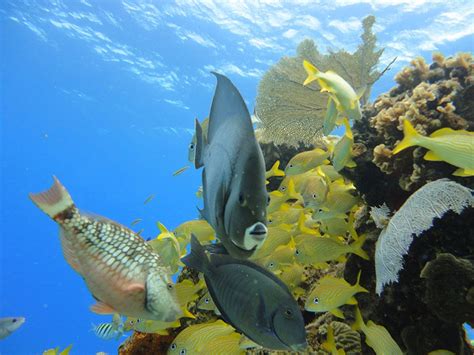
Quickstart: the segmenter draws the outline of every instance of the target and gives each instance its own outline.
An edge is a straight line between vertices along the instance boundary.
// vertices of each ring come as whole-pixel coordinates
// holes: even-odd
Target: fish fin
[[[358,240],[354,241],[351,245],[351,252],[366,260],[369,260],[369,256],[368,255],[362,248],[363,244],[365,243],[366,237],[367,236],[361,235]]]
[[[358,102],[365,93],[367,89],[367,85],[365,85],[361,87],[356,90],[356,94],[357,100]],[[354,101],[356,102],[355,99]]]
[[[35,194],[31,193],[29,195],[30,198],[36,206],[37,206],[44,212],[52,218],[69,208],[74,206],[74,204],[71,197],[66,189],[55,176],[53,176],[54,182],[50,189],[46,191]]]
[[[335,127],[336,125],[336,121],[338,114],[335,101],[330,97],[329,96],[326,113],[323,124],[323,134],[325,135],[329,135]]]
[[[446,127],[437,130],[430,135],[429,137],[440,137],[448,135],[459,134],[463,134],[459,132],[464,132],[462,131],[456,131],[448,127]]]
[[[203,160],[204,143],[202,127],[199,121],[196,118],[195,123],[195,130],[196,142],[195,146],[194,165],[196,169],[198,169],[202,167],[204,165]]]
[[[157,222],[157,226],[159,229],[161,233],[169,233],[168,229],[160,222]]]
[[[59,353],[59,355],[69,355],[71,349],[73,344],[70,344],[69,346]]]
[[[358,303],[355,297],[352,297],[345,303],[350,305],[354,305],[358,304]]]
[[[453,173],[454,176],[465,177],[467,177],[474,176],[474,169],[460,168]]]
[[[329,311],[329,312],[335,316],[339,318],[343,319],[345,318],[343,313],[342,312],[339,308],[336,308]]]
[[[360,310],[358,306],[356,306],[355,309],[355,322],[352,324],[351,328],[354,330],[362,330],[366,327],[365,326]]]
[[[403,128],[404,136],[403,140],[399,142],[392,152],[393,155],[397,154],[401,151],[407,148],[417,144],[418,139],[420,135],[415,129],[408,119],[404,119],[403,124]]]
[[[361,271],[363,270],[359,270],[359,272],[357,276],[357,280],[355,285],[354,286],[354,287],[357,292],[369,292],[369,291],[360,285]]]
[[[140,283],[131,283],[129,284],[128,284],[123,287],[123,291],[127,293],[140,293],[145,291],[145,285]]]
[[[439,157],[433,151],[429,151],[424,155],[424,159],[428,161],[443,161],[443,159]]]
[[[65,258],[68,263],[74,270],[80,274],[81,274],[81,271],[79,262],[71,246],[71,244],[67,236],[67,231],[63,229],[65,228],[60,227],[60,238],[63,254]]]
[[[319,70],[307,60],[304,60],[303,62],[303,66],[308,76],[304,82],[303,85],[307,85],[315,80],[317,80],[317,75],[319,74]]]
[[[196,319],[196,316],[189,311],[185,306],[183,310],[183,316],[182,314],[181,318],[187,318]]]
[[[352,168],[356,167],[357,165],[351,158],[345,165],[345,167]]]
[[[90,305],[90,310],[95,313],[100,314],[112,314],[117,313],[117,311],[107,304],[101,301],[98,301],[97,303],[91,306]]]
[[[191,250],[189,254],[180,260],[188,267],[195,269],[200,272],[205,273],[211,271],[211,265],[209,261],[208,257],[205,252],[205,248],[200,244],[196,236],[193,233],[191,236]]]
[[[227,255],[229,254],[227,250],[222,243],[212,243],[204,246],[203,247],[208,253],[213,254],[223,254]]]

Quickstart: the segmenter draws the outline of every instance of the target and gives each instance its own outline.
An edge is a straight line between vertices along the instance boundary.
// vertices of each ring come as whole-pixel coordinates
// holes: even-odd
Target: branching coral
[[[312,40],[305,40],[297,47],[297,53],[295,57],[284,57],[265,74],[259,85],[256,106],[257,113],[262,123],[262,141],[275,143],[297,145],[299,141],[308,144],[312,144],[321,138],[321,130],[326,110],[328,97],[325,93],[321,93],[318,86],[314,84],[306,86],[301,85],[307,77],[302,65],[304,59],[314,63],[321,71],[334,70],[356,89],[366,86],[366,90],[362,102],[368,98],[372,84],[382,75],[374,69],[378,63],[383,50],[376,50],[375,45],[376,39],[371,29],[376,19],[372,15],[363,20],[364,31],[361,37],[363,42],[356,51],[352,54],[342,50],[324,55],[320,53]]]

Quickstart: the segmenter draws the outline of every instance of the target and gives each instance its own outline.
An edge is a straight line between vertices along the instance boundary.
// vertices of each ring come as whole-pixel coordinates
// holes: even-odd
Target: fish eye
[[[243,193],[239,194],[239,204],[242,206],[244,206],[246,201],[245,202],[245,198],[243,194],[241,194]]]
[[[176,343],[172,343],[174,344],[171,344],[170,348],[171,350],[175,350],[177,346]]]
[[[270,268],[274,267],[274,263],[272,262],[270,262],[269,265]]]
[[[192,142],[189,146],[189,149],[193,150],[194,149],[194,145]]]
[[[293,166],[293,164],[289,164],[289,168],[292,168]]]
[[[12,321],[13,323],[17,322],[17,319],[15,317]]]
[[[313,303],[318,304],[319,302],[319,300],[316,296],[313,300]]]
[[[140,321],[140,319],[137,319],[136,321],[137,325]]]
[[[268,223],[270,224],[274,221],[272,219],[268,219]]]
[[[168,290],[172,290],[173,288],[173,284],[171,283],[167,283],[167,286]]]
[[[180,352],[180,355],[185,355],[186,353],[186,349],[182,349]]]
[[[133,326],[135,322],[136,321],[132,320],[130,321],[130,325],[132,325]]]
[[[295,255],[297,255],[297,257],[300,253],[300,252],[297,248],[295,251]]]
[[[315,200],[317,196],[318,195],[314,194],[312,196]]]
[[[291,309],[286,309],[284,313],[285,315],[285,317],[290,318],[293,316],[293,313]]]
[[[270,199],[271,200],[269,195],[268,197],[267,195],[267,207],[270,203]]]
[[[209,298],[205,298],[205,300],[204,300],[207,305],[209,302]]]
[[[281,186],[280,189],[281,191],[285,191],[286,190],[286,186]]]

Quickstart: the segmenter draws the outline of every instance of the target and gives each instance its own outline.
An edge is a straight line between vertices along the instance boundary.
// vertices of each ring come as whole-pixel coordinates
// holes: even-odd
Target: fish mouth
[[[268,230],[266,226],[261,222],[257,222],[245,230],[243,243],[245,248],[249,250],[256,247],[257,249],[263,243],[267,236]]]

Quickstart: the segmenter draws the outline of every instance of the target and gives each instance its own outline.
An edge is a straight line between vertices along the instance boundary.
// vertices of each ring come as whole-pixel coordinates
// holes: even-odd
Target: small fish
[[[306,279],[304,274],[305,270],[304,266],[295,262],[288,266],[283,266],[281,269],[281,273],[279,276],[282,281],[292,290],[299,286],[302,282]]]
[[[189,326],[183,329],[176,337],[168,349],[167,355],[180,354],[178,355],[187,354],[208,354],[207,352],[203,352],[203,349],[209,344],[219,337],[235,333],[235,329],[231,326],[221,320],[218,320],[214,322],[195,324]]]
[[[362,248],[366,238],[362,235],[358,240],[349,245],[335,239],[327,237],[322,237],[306,235],[299,235],[295,237],[296,249],[296,260],[303,264],[312,264],[325,262],[334,260],[347,253],[353,253],[364,259],[368,260],[369,258],[366,252]]]
[[[268,238],[259,249],[257,249],[253,256],[252,254],[251,260],[256,260],[264,258],[273,254],[278,247],[286,244],[290,242],[291,237],[296,235],[297,233],[292,225],[284,224],[280,224],[279,226],[273,227],[269,227]]]
[[[23,317],[7,317],[5,318],[0,318],[0,339],[3,339],[10,335],[19,328],[20,328],[23,323],[25,322],[25,318]]]
[[[280,177],[285,176],[285,172],[283,170],[279,169],[280,162],[281,161],[277,160],[270,169],[265,173],[265,177],[267,180],[272,177]]]
[[[132,330],[144,333],[153,333],[163,335],[168,335],[169,333],[167,329],[175,328],[179,328],[181,326],[181,322],[178,320],[168,322],[149,320],[142,319],[130,317],[127,317],[124,323],[124,331],[128,331]]]
[[[196,144],[195,167],[199,168],[204,166],[202,178],[204,192],[203,196],[204,206],[201,214],[209,223],[229,254],[239,258],[246,259],[251,256],[257,247],[262,244],[267,235],[266,218],[266,208],[269,200],[265,182],[265,167],[263,155],[256,138],[248,110],[242,97],[237,89],[228,78],[220,74],[213,73],[217,79],[217,84],[210,112],[207,140],[203,137],[203,129],[196,119]]]
[[[280,209],[281,206],[286,202],[290,200],[302,201],[303,199],[300,193],[296,192],[294,183],[291,178],[288,182],[288,188],[284,192],[278,191],[272,191],[270,194],[270,200],[267,209],[267,213],[270,214]]]
[[[148,242],[148,244],[152,246],[153,250],[160,255],[161,258],[165,265],[169,267],[172,273],[175,273],[182,264],[180,261],[182,254],[179,242],[173,232],[168,231],[166,227],[159,222],[157,224],[160,231],[158,237]],[[183,254],[185,251],[183,249]]]
[[[365,334],[366,344],[374,350],[376,354],[402,355],[403,353],[398,345],[391,336],[385,327],[378,325],[373,322],[369,320],[366,326],[359,309],[356,305],[355,314],[355,322],[353,325],[353,330],[361,330]]]
[[[337,349],[335,340],[334,336],[334,332],[333,328],[331,324],[330,323],[327,327],[327,336],[326,341],[321,344],[324,350],[328,351],[331,355],[345,355],[345,350],[341,348],[342,349]]]
[[[321,173],[321,177],[323,173],[330,181],[334,181],[343,177],[339,174],[336,170],[333,165],[329,164],[327,165],[322,165],[318,167]],[[331,148],[330,151],[333,151],[333,148]]]
[[[203,273],[209,291],[217,307],[226,321],[258,344],[271,349],[292,350],[298,351],[307,348],[303,318],[298,305],[285,284],[269,271],[249,261],[236,259],[229,255],[221,254],[212,254],[208,257],[197,239],[193,236],[191,240],[191,253],[182,259],[187,266]]]
[[[269,230],[268,235],[270,235],[270,228],[278,226],[281,224],[293,224],[297,222],[303,209],[301,206],[290,206],[289,204],[283,203],[278,210],[268,215],[268,222]]]
[[[155,198],[155,194],[153,194],[149,195],[145,200],[144,203],[145,205],[149,203]]]
[[[277,274],[281,273],[282,268],[290,265],[295,262],[296,245],[292,237],[287,244],[283,245],[279,245],[271,254],[266,257],[256,260],[255,261],[270,271]]]
[[[320,71],[308,61],[304,60],[303,65],[308,75],[307,79],[304,81],[303,85],[307,85],[316,80],[321,88],[321,92],[328,92],[329,94],[330,100],[334,101],[337,111],[342,115],[346,116],[351,120],[358,120],[362,117],[361,112],[359,99],[364,94],[364,87],[356,93],[349,83],[336,73],[330,70],[324,73]]]
[[[352,159],[352,148],[354,141],[353,134],[348,120],[345,116],[342,121],[345,127],[345,132],[343,136],[339,140],[334,147],[334,149],[332,152],[332,164],[336,171],[340,171],[345,167],[352,168],[356,166],[355,162]]]
[[[181,174],[188,169],[189,169],[189,168],[188,164],[187,166],[185,166],[177,170],[173,173],[173,176],[176,176]]]
[[[203,188],[204,187],[200,186],[199,187],[195,194],[197,196],[195,197],[202,198],[203,198]]]
[[[424,159],[430,161],[444,161],[459,168],[452,175],[464,177],[474,176],[474,132],[470,132],[465,130],[454,130],[450,128],[442,128],[434,132],[428,137],[419,134],[412,125],[409,120],[404,119],[403,123],[404,139],[398,143],[392,152],[394,155],[407,148],[413,146],[420,146],[430,150],[425,154]]]
[[[71,197],[63,185],[54,176],[54,185],[45,192],[29,195],[33,202],[60,226],[60,238],[64,256],[71,267],[81,275],[92,294],[99,302],[90,308],[94,313],[105,314],[119,313],[124,315],[164,321],[176,319],[180,312],[173,283],[171,281],[169,268],[164,265],[162,260],[144,240],[128,228],[110,220],[102,218],[88,216],[81,213],[73,202]]]
[[[356,284],[355,285],[351,285],[342,278],[336,278],[330,275],[327,275],[320,279],[307,298],[305,308],[307,311],[316,312],[330,312],[337,317],[344,318],[342,311],[337,307],[339,307],[345,304],[357,304],[357,301],[354,297],[355,294],[361,292],[369,292],[359,284],[361,272],[359,271]]]
[[[217,315],[221,314],[217,308],[208,291],[199,299],[197,306],[198,309],[212,311]]]
[[[189,243],[191,238],[191,234],[194,234],[198,239],[201,244],[206,244],[211,242],[216,239],[215,232],[209,223],[205,220],[201,219],[187,221],[181,224],[175,228],[174,232],[180,244],[181,249],[184,250]]]
[[[230,334],[217,337],[203,347],[202,354],[225,355],[242,355],[246,352],[240,347],[240,343],[241,335],[235,332]]]
[[[197,141],[196,132],[195,132],[189,145],[188,152],[188,161],[192,163],[193,164],[195,163],[196,149],[196,143]],[[200,124],[202,129],[203,137],[204,142],[207,142],[207,134],[208,130],[209,118],[205,118]]]
[[[313,174],[310,179],[307,180],[300,192],[303,198],[304,202],[304,206],[307,208],[318,209],[326,201],[329,190],[328,182],[325,178],[319,175]]]
[[[204,280],[200,280],[199,282],[195,284],[189,279],[185,279],[176,284],[176,288],[177,296],[181,306],[186,306],[192,301],[196,300],[199,296],[198,292],[204,288],[205,284]]]
[[[326,113],[325,118],[323,122],[323,134],[326,136],[330,134],[334,129],[336,126],[336,122],[338,117],[338,113],[336,105],[336,102],[330,97],[328,101]]]
[[[133,226],[141,222],[143,220],[140,218],[136,218],[136,219],[132,221],[130,225]]]
[[[112,323],[102,323],[97,326],[93,325],[93,331],[96,335],[98,337],[104,340],[111,340],[113,339],[118,340],[123,334],[124,330],[122,321],[120,315],[114,314]]]
[[[69,355],[70,351],[72,347],[72,344],[71,344],[63,350],[61,352],[59,347],[52,349],[45,350],[43,353],[43,355]]]
[[[285,169],[285,176],[291,176],[298,175],[304,173],[317,167],[324,164],[329,164],[329,152],[326,151],[320,148],[316,148],[310,151],[307,151],[296,154],[288,163]]]

